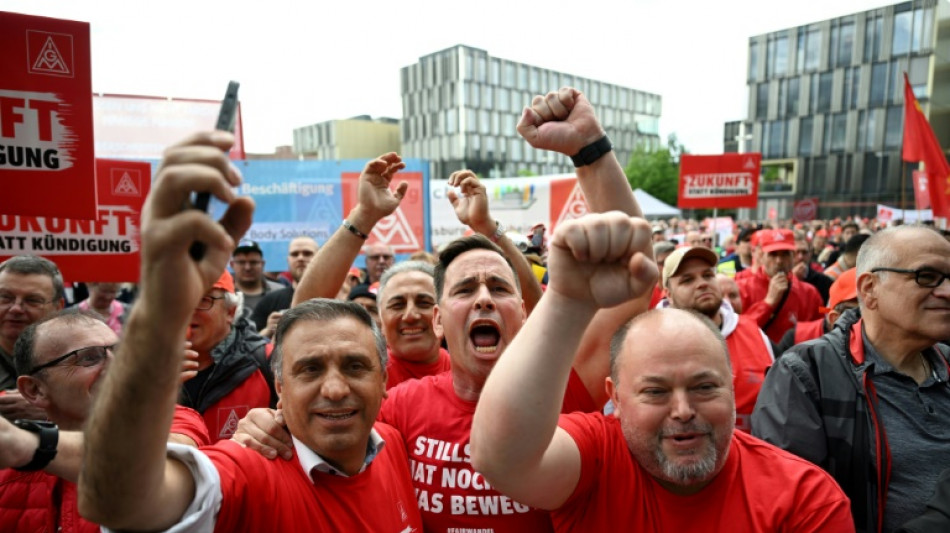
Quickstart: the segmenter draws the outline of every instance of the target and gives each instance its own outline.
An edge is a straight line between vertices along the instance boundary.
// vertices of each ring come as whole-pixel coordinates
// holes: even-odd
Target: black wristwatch
[[[580,167],[591,164],[596,161],[601,157],[612,150],[612,145],[606,134],[602,138],[584,147],[575,155],[571,157],[575,167]]]
[[[55,423],[44,421],[19,419],[12,422],[19,428],[39,435],[39,445],[31,461],[25,466],[13,468],[18,471],[35,471],[40,470],[47,466],[56,456],[59,436],[59,428]]]

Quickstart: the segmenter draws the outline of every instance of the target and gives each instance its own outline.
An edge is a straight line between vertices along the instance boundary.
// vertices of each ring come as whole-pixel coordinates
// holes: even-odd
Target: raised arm
[[[370,233],[379,220],[393,213],[399,205],[408,188],[408,182],[400,182],[395,190],[389,189],[394,174],[406,166],[395,152],[385,154],[367,163],[359,179],[358,190],[358,203],[347,216],[344,223],[350,225],[355,231],[341,225],[321,248],[308,266],[295,291],[292,306],[313,298],[335,298],[346,278],[348,272]],[[357,236],[357,232],[365,237]]]
[[[460,188],[461,196],[453,190],[449,190],[447,196],[455,211],[460,222],[468,226],[474,231],[490,239],[500,247],[512,263],[517,273],[526,310],[530,314],[542,296],[542,289],[528,261],[514,243],[505,234],[495,235],[500,223],[490,215],[486,188],[471,170],[462,170],[452,174],[448,181],[448,185]]]
[[[559,225],[553,236],[550,249],[551,282],[545,295],[507,350],[512,355],[499,359],[482,392],[474,418],[471,438],[472,464],[498,490],[520,502],[544,509],[558,508],[575,489],[580,475],[580,457],[576,444],[566,432],[557,428],[557,421],[573,358],[583,332],[598,309],[615,306],[651,290],[657,276],[656,264],[651,260],[650,227],[642,220],[613,212],[588,216]]]
[[[561,153],[570,157],[578,154],[583,148],[596,142],[606,135],[596,116],[590,103],[581,92],[568,86],[556,92],[535,96],[530,106],[524,109],[517,131],[532,147]],[[614,151],[611,150],[591,164],[577,167],[576,174],[588,204],[593,212],[620,211],[630,216],[641,217],[642,213]]]
[[[195,305],[227,265],[234,244],[250,225],[254,202],[247,198],[236,198],[231,188],[241,183],[240,175],[223,153],[233,144],[233,135],[223,132],[197,134],[167,150],[142,213],[141,285],[139,297],[124,328],[124,338],[96,400],[86,432],[86,446],[79,486],[79,509],[86,518],[114,529],[166,529],[179,520],[194,496],[195,481],[183,463],[166,458],[166,443],[180,381],[183,357],[181,346]],[[181,210],[192,191],[208,191],[229,205],[219,224],[198,210]],[[199,261],[192,260],[188,250],[193,240],[204,242],[207,250]]]

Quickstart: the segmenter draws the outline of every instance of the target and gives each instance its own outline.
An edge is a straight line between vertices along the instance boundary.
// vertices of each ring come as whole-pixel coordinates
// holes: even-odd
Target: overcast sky
[[[362,114],[397,117],[402,115],[399,81],[399,68],[417,62],[419,57],[460,43],[487,50],[490,55],[656,93],[662,96],[661,138],[675,132],[692,153],[721,153],[723,122],[745,118],[747,101],[746,72],[748,37],[896,3],[877,0],[680,0],[556,1],[482,0],[471,2],[405,0],[389,1],[261,1],[175,0],[3,0],[0,10],[86,21],[91,24],[94,92],[210,99],[220,99],[229,79],[239,80],[247,151],[272,152],[277,145],[292,144],[292,129],[317,122]]]

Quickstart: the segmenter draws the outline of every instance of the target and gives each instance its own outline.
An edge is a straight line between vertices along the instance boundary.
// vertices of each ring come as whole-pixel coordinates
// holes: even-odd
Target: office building
[[[388,152],[401,152],[398,120],[386,117],[373,119],[366,114],[349,119],[341,120],[333,120],[294,129],[293,136],[293,151],[298,157],[311,158],[322,160],[371,159]]]
[[[401,69],[401,85],[403,112],[400,135],[404,156],[431,160],[431,176],[445,179],[454,171],[468,167],[483,177],[507,177],[521,175],[542,175],[572,172],[574,167],[568,157],[531,148],[515,131],[523,108],[535,96],[566,86],[572,86],[584,92],[594,106],[622,164],[626,165],[634,148],[640,144],[649,150],[659,147],[658,125],[661,109],[661,99],[658,95],[491,56],[487,51],[462,45],[458,45],[420,58],[419,62]]]
[[[917,164],[902,165],[904,71],[943,148],[950,146],[950,3],[944,0],[915,0],[757,36],[749,39],[748,66],[748,117],[739,129],[733,124],[726,124],[726,136],[735,131],[734,147],[742,152],[757,151],[762,152],[764,175],[757,212],[746,213],[751,218],[764,218],[769,209],[776,208],[780,218],[790,218],[794,199],[819,197],[819,218],[850,215],[875,216],[877,203],[914,209],[911,173]]]

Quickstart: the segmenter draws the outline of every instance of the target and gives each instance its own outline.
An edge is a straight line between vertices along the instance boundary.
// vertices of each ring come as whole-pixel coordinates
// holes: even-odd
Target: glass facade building
[[[515,131],[522,111],[533,97],[568,85],[581,90],[590,100],[611,140],[621,164],[626,165],[634,148],[639,145],[654,150],[659,146],[658,124],[661,111],[661,99],[658,95],[490,56],[485,50],[459,45],[420,58],[419,62],[401,69],[401,87],[403,115],[400,134],[403,156],[430,160],[432,176],[444,180],[454,171],[469,168],[485,178],[514,176],[524,173],[540,175],[573,172],[573,165],[568,157],[531,148]]]
[[[946,1],[916,0],[752,37],[749,41],[747,81],[749,102],[743,135],[736,139],[738,151],[761,151],[764,166],[773,163],[781,169],[782,183],[763,189],[759,211],[778,206],[780,218],[791,217],[792,202],[798,198],[819,197],[819,218],[850,215],[874,216],[878,203],[913,208],[911,172],[917,164],[902,167],[900,153],[903,134],[903,76],[905,72],[943,147],[950,143],[950,5]],[[750,218],[765,218],[762,213],[749,213]]]

